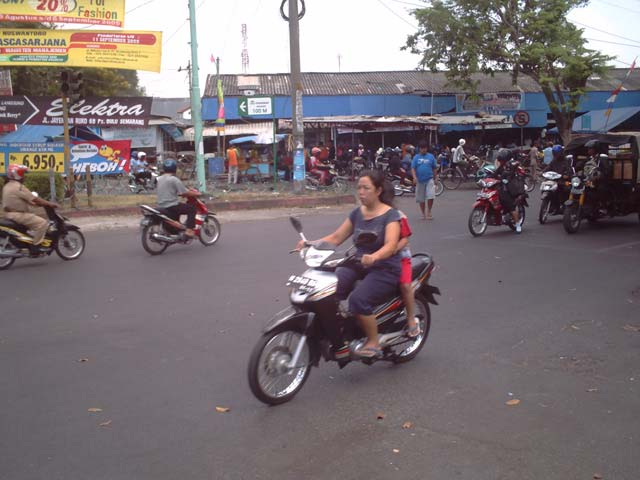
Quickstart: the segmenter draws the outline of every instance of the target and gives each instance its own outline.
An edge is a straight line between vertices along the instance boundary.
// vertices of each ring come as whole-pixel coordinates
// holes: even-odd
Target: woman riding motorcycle
[[[504,210],[510,212],[512,216],[514,224],[516,227],[516,233],[521,233],[522,228],[515,202],[515,196],[512,192],[513,188],[510,188],[510,184],[514,181],[515,173],[513,169],[510,165],[510,160],[514,159],[512,152],[507,149],[503,148],[498,151],[496,158],[496,177],[507,180],[507,183],[502,185],[499,191],[500,202]]]
[[[367,337],[367,341],[354,353],[360,357],[370,358],[382,355],[379,345],[376,320],[373,314],[376,305],[396,292],[401,268],[401,257],[396,251],[400,233],[400,213],[392,207],[393,190],[390,184],[384,180],[384,174],[378,170],[366,170],[359,179],[357,186],[358,196],[362,206],[353,210],[349,216],[336,231],[318,241],[339,245],[352,235],[355,241],[361,233],[370,232],[375,234],[376,240],[369,244],[357,246],[356,256],[361,257],[361,263],[339,267],[336,271],[338,282],[336,295],[340,301],[349,298],[349,311],[355,315]],[[336,346],[334,353],[337,360],[349,355],[349,347],[345,344]],[[337,324],[325,325],[326,330],[332,337],[340,338]],[[305,242],[300,240],[296,249],[305,247]],[[354,285],[357,280],[363,280],[354,290]]]

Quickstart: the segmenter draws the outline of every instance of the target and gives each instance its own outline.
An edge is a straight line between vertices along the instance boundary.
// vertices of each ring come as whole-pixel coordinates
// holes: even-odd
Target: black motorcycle
[[[53,207],[44,207],[50,222],[47,232],[42,242],[37,248],[32,246],[33,239],[27,232],[27,227],[5,218],[0,218],[0,270],[8,269],[17,258],[39,258],[50,255],[54,250],[62,260],[74,260],[81,256],[85,248],[85,238],[77,226],[70,223],[67,218],[62,216]]]
[[[360,360],[368,365],[379,360],[402,363],[413,359],[423,347],[430,331],[431,319],[429,304],[437,304],[433,296],[440,293],[437,287],[431,286],[428,282],[434,268],[434,262],[428,254],[415,254],[412,259],[412,272],[416,314],[420,321],[420,335],[411,339],[406,332],[406,313],[399,292],[392,298],[385,299],[374,311],[377,318],[380,345],[383,355],[379,358],[363,358],[354,353],[364,342],[365,336],[353,315],[339,307],[336,297],[337,278],[335,271],[338,266],[360,261],[349,249],[343,258],[333,258],[336,246],[325,242],[313,244],[307,243],[299,254],[309,268],[303,274],[291,276],[286,285],[291,287],[290,296],[291,306],[281,311],[272,318],[252,351],[248,367],[248,378],[251,391],[262,402],[273,405],[290,401],[303,386],[309,375],[312,366],[318,366],[321,359],[338,362],[341,368],[351,361]],[[336,359],[329,337],[323,326],[335,321],[341,333],[342,340],[350,343],[349,357]],[[375,234],[368,232],[356,238],[356,245],[368,243],[375,239]],[[299,219],[291,218],[291,222],[302,238],[306,242]]]

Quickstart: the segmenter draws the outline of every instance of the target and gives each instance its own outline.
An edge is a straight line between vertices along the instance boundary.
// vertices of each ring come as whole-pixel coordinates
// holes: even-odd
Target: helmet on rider
[[[512,157],[512,153],[509,149],[503,148],[501,148],[498,152],[496,158],[496,159],[499,163],[503,164],[509,161]]]
[[[311,151],[312,155],[314,155],[314,156],[318,155],[323,151],[318,147],[313,147]]]
[[[170,158],[163,161],[163,171],[166,173],[176,173],[177,169],[177,164],[176,160]]]
[[[7,175],[8,178],[14,180],[21,182],[24,181],[24,176],[29,170],[29,168],[23,165],[14,164],[10,164],[8,168]]]
[[[563,147],[560,145],[557,144],[552,147],[552,154],[554,155],[558,155],[563,152]]]
[[[464,146],[466,143],[465,139],[459,139],[459,142],[458,142],[460,146]]]
[[[137,153],[137,157],[139,160],[144,159],[145,159],[147,155],[146,153],[141,151]]]

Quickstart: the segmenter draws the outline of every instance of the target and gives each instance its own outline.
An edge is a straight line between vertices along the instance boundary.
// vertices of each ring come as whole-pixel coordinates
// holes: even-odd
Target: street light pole
[[[194,137],[196,160],[196,169],[199,191],[206,192],[206,184],[204,162],[203,134],[202,127],[201,104],[199,81],[199,72],[197,50],[198,50],[195,11],[195,0],[189,0],[189,7],[191,60],[191,107],[192,119],[194,126]]]
[[[302,86],[300,66],[299,29],[299,21],[304,14],[305,9],[304,0],[302,0],[303,11],[299,13],[298,6],[298,0],[289,0],[289,9],[288,18],[284,13],[284,0],[281,6],[281,14],[289,23],[290,49],[291,81],[291,95],[292,127],[294,150],[293,174],[294,184],[294,191],[298,193],[302,192],[304,184],[305,174],[304,149],[303,112],[302,101]]]

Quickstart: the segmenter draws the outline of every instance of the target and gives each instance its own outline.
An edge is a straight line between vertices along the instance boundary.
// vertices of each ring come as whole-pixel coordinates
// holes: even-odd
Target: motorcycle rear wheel
[[[143,228],[141,238],[143,247],[145,251],[151,255],[159,255],[165,251],[168,247],[168,244],[163,242],[159,242],[151,238],[153,233],[162,233],[162,226],[159,224],[151,224],[153,225],[148,225]]]
[[[309,376],[311,369],[309,344],[305,343],[300,356],[297,368],[290,369],[286,366],[293,356],[296,348],[302,336],[301,331],[290,329],[271,331],[260,338],[252,351],[248,367],[248,379],[250,388],[253,394],[262,402],[271,405],[276,405],[284,403],[292,399],[301,389]]]
[[[527,176],[526,174],[524,181],[525,187],[525,191],[528,193],[534,190],[536,181],[532,175],[528,174]]]
[[[221,235],[221,227],[219,221],[214,216],[210,215],[204,220],[200,230],[199,239],[202,244],[206,246],[210,246],[216,243],[219,239]]]
[[[539,215],[538,219],[540,224],[544,224],[547,222],[550,210],[551,202],[549,198],[544,198],[542,201],[540,208]]]
[[[416,316],[420,317],[420,321],[421,333],[412,341],[402,344],[401,347],[404,347],[393,360],[393,363],[404,363],[413,359],[420,351],[426,342],[430,331],[431,321],[430,311],[428,303],[422,295],[416,295],[415,300],[415,308]]]
[[[0,258],[0,270],[4,270],[9,268],[14,262],[15,261],[15,257],[4,257]]]
[[[468,227],[471,234],[475,237],[483,235],[486,231],[488,225],[488,221],[486,217],[488,214],[483,207],[475,207],[471,212],[468,221]],[[484,217],[484,221],[482,220]]]
[[[77,230],[69,230],[58,238],[55,247],[56,252],[60,258],[66,261],[73,260],[79,258],[84,251],[86,243],[83,234]]]

